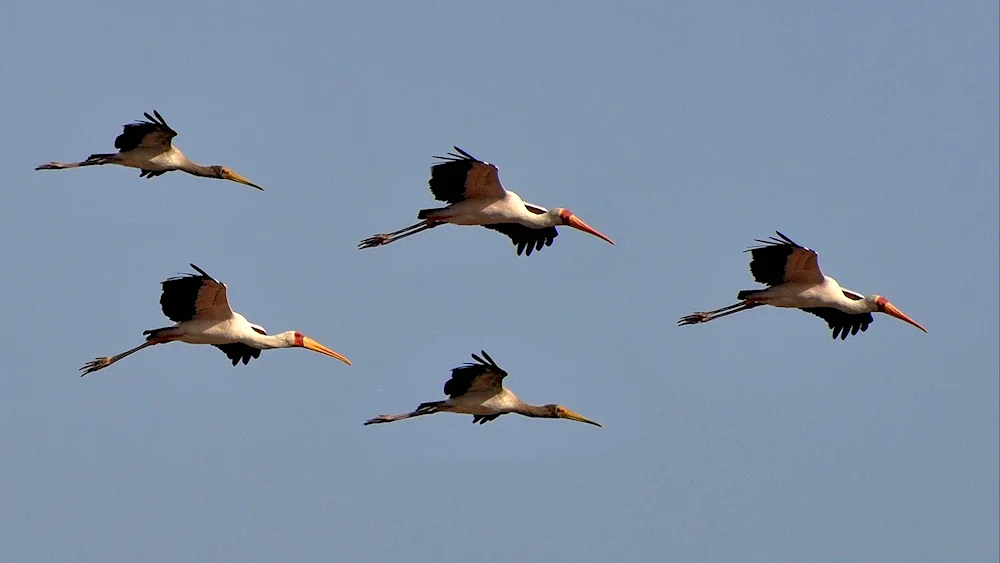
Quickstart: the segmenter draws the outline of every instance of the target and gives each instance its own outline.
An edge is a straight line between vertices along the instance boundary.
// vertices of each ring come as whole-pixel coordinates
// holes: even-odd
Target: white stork
[[[299,332],[291,331],[269,336],[261,326],[248,322],[245,317],[231,309],[227,297],[227,286],[215,279],[195,265],[191,265],[200,275],[188,274],[163,281],[160,302],[164,315],[177,324],[173,326],[143,331],[146,342],[132,349],[112,357],[99,357],[82,367],[82,376],[107,367],[121,359],[149,346],[176,341],[194,344],[209,344],[219,348],[236,366],[241,360],[245,365],[253,358],[259,358],[261,350],[280,348],[301,347],[330,356],[350,365],[350,360]]]
[[[141,169],[140,177],[152,178],[174,170],[180,170],[196,176],[229,180],[263,190],[263,188],[253,183],[226,167],[218,165],[204,166],[192,162],[178,149],[170,144],[172,139],[178,133],[168,126],[160,114],[154,110],[153,115],[144,112],[147,121],[138,121],[123,126],[123,133],[116,138],[114,145],[120,152],[114,153],[93,154],[84,161],[72,163],[52,162],[38,166],[35,170],[65,169],[97,165],[114,164]]]
[[[554,404],[538,406],[525,403],[509,390],[503,387],[502,381],[508,374],[496,364],[486,352],[482,351],[482,357],[471,354],[476,363],[468,363],[452,369],[452,377],[444,384],[444,393],[450,397],[446,400],[421,403],[413,412],[395,415],[381,415],[366,421],[364,425],[392,422],[409,418],[443,412],[473,415],[473,423],[484,424],[505,414],[514,413],[534,418],[560,418],[600,426],[597,422],[592,421],[560,405]]]
[[[419,210],[418,218],[420,222],[395,232],[375,235],[359,242],[359,250],[384,245],[445,223],[461,225],[479,225],[510,237],[519,255],[526,251],[526,255],[550,245],[558,234],[555,226],[566,225],[596,236],[612,244],[612,240],[588,225],[567,209],[555,208],[551,210],[523,201],[516,193],[503,189],[498,176],[498,168],[494,165],[477,159],[458,147],[453,148],[460,154],[450,153],[444,157],[433,157],[445,161],[432,166],[429,187],[435,199],[451,204],[446,207]]]
[[[768,305],[784,308],[797,308],[826,320],[834,339],[865,331],[874,320],[871,312],[885,313],[913,325],[926,333],[926,329],[899,310],[884,297],[876,294],[867,296],[841,287],[835,279],[824,275],[818,264],[818,255],[815,251],[799,245],[780,232],[776,232],[779,238],[771,237],[768,241],[756,240],[762,245],[748,249],[752,255],[750,269],[755,281],[769,286],[765,289],[745,290],[738,292],[739,303],[709,312],[697,312],[679,319],[678,325],[698,324],[762,305]]]

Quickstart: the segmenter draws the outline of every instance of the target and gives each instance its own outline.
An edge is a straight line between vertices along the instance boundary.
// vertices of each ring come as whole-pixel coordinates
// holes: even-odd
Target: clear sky
[[[0,19],[4,187],[0,194],[2,390],[0,394],[0,562],[507,561],[996,561],[998,557],[998,3],[582,2],[85,2],[8,2]],[[426,188],[432,157],[457,145],[499,166],[503,184],[538,205],[569,208],[617,242],[616,246],[565,228],[553,246],[524,259],[502,235],[483,229],[445,226],[384,248],[356,251],[359,239],[413,223],[417,209],[437,205]],[[858,292],[882,294],[929,329],[929,335],[882,314],[864,335],[834,342],[823,321],[802,312],[760,309],[701,326],[678,328],[679,316],[732,303],[738,290],[754,287],[743,249],[777,229],[818,251],[824,271]],[[228,284],[233,307],[272,332],[298,329],[351,358],[353,367],[301,350],[276,350],[235,369],[212,347],[175,344],[152,348],[82,380],[76,369],[93,358],[140,344],[142,330],[169,324],[159,310],[159,281],[189,269],[192,261]],[[483,427],[446,414],[367,428],[362,421],[440,398],[450,370],[483,348],[510,373],[506,384],[530,403],[560,402],[605,426],[505,416]],[[267,190],[173,173],[149,181],[118,166],[36,173],[35,164],[111,151],[120,126],[156,108],[179,133],[174,143],[200,164],[226,164]]]

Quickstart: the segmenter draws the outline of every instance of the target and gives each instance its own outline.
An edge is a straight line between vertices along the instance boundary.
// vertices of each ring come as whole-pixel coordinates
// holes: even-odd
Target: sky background
[[[998,554],[998,151],[998,5],[987,1],[945,3],[543,2],[85,2],[8,2],[0,19],[4,189],[0,191],[0,242],[5,263],[0,279],[0,560],[24,562],[509,561],[997,561]],[[498,165],[504,185],[540,206],[569,208],[617,242],[616,247],[570,229],[540,253],[519,258],[507,238],[482,228],[442,227],[387,247],[358,252],[359,239],[412,224],[418,209],[437,205],[426,188],[432,158],[454,145]],[[737,290],[754,288],[743,249],[777,229],[819,252],[823,270],[856,291],[882,294],[929,329],[929,335],[881,314],[866,334],[835,342],[822,320],[797,312],[761,308],[702,326],[678,328],[680,315],[733,303]],[[159,281],[188,270],[191,261],[228,284],[232,307],[273,332],[297,329],[351,358],[353,367],[301,350],[271,351],[236,369],[213,347],[176,344],[149,349],[82,380],[76,371],[84,362],[138,345],[144,329],[168,325],[159,308]],[[363,420],[440,398],[450,370],[483,348],[510,374],[505,383],[529,403],[560,402],[605,426],[505,417],[484,426],[446,414],[366,428]],[[111,151],[121,126],[156,108],[179,133],[174,143],[198,163],[228,165],[267,190],[173,173],[149,181],[119,166],[35,173],[36,164]]]

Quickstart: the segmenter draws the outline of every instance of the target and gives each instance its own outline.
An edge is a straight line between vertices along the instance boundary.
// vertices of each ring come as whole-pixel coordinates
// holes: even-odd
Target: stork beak
[[[887,314],[912,325],[926,333],[928,332],[924,327],[909,317],[889,302],[887,300],[883,306],[883,311]]]
[[[328,348],[314,340],[304,335],[302,338],[301,346],[307,349],[332,357],[341,361],[348,365],[352,363],[344,356]]]
[[[238,174],[230,170],[224,173],[224,179],[247,185],[262,191],[265,189],[251,182],[245,178]]]
[[[573,214],[570,214],[567,220],[569,226],[588,233],[598,237],[613,245],[614,245],[614,241],[590,226]]]
[[[567,408],[563,407],[561,413],[561,417],[570,420],[602,427],[602,425],[598,423],[588,419],[577,413]]]

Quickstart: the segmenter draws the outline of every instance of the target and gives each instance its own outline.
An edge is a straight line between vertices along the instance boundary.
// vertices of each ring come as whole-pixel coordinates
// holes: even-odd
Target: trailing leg
[[[764,303],[753,301],[743,301],[739,303],[711,311],[705,312],[696,312],[681,318],[678,322],[679,327],[692,324],[697,324],[713,320],[762,305]]]
[[[105,154],[93,154],[84,161],[69,163],[52,162],[37,166],[34,170],[66,169],[87,166],[109,164],[114,163],[114,158],[117,154],[111,153]]]
[[[421,403],[416,410],[408,413],[393,415],[380,415],[365,422],[364,425],[393,422],[409,418],[441,412],[440,407],[447,401],[436,401],[434,402]]]
[[[157,344],[170,342],[180,338],[180,334],[173,334],[175,327],[162,328],[144,331],[143,335],[147,335],[147,340],[142,344],[134,348],[114,356],[108,357],[99,357],[80,368],[82,372],[81,377],[107,367],[116,362],[147,347]]]

